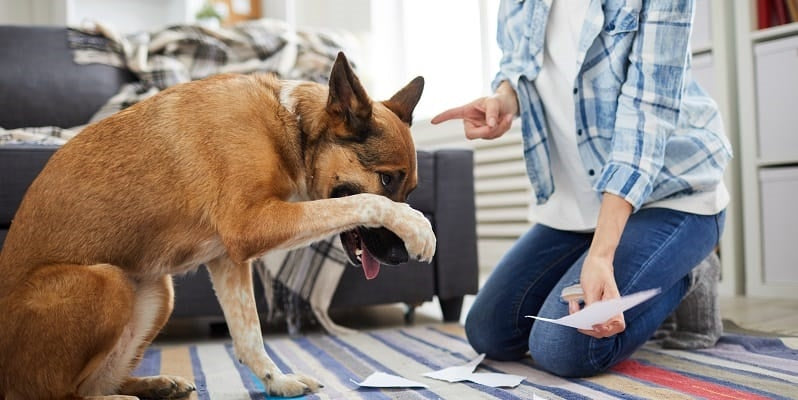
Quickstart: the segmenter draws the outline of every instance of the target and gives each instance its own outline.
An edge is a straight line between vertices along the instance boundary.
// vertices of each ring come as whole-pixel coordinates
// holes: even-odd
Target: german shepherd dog
[[[435,253],[436,239],[427,218],[403,202],[417,184],[416,154],[409,130],[413,111],[423,91],[423,79],[419,76],[385,102],[370,100],[343,54],[337,55],[328,84],[279,80],[270,75],[221,75],[176,86],[88,127],[56,152],[29,189],[9,230],[0,261],[0,399],[83,399],[182,398],[195,389],[190,381],[174,376],[133,377],[129,375],[172,312],[173,301],[172,275],[185,273],[206,264],[231,333],[236,356],[262,380],[270,395],[293,396],[316,391],[322,386],[310,376],[283,374],[265,352],[253,292],[251,259],[274,249],[296,248],[338,233],[352,263],[362,266],[367,279],[376,277],[381,263],[394,264],[413,258],[429,262]]]

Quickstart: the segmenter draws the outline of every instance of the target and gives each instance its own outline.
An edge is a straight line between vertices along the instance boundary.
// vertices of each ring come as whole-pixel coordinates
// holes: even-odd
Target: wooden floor
[[[733,298],[721,298],[721,314],[723,318],[731,321],[744,328],[788,336],[798,336],[798,299],[791,300],[781,299],[762,299],[743,297],[735,297]]]

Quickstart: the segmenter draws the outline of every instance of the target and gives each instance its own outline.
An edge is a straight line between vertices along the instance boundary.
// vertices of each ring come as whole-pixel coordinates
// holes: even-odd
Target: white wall
[[[157,29],[168,25],[192,21],[197,8],[201,7],[203,1],[168,0],[70,0],[71,5],[67,19],[68,25],[79,25],[85,21],[100,21],[120,32],[128,32]]]
[[[65,25],[76,26],[87,20],[101,21],[121,32],[128,32],[153,29],[176,23],[193,22],[195,13],[203,5],[203,0],[0,0],[0,24],[55,25]]]
[[[0,0],[0,24],[23,25],[62,25],[65,20],[67,0]]]
[[[29,24],[32,20],[32,11],[29,3],[21,1],[5,0],[0,0],[0,24]]]

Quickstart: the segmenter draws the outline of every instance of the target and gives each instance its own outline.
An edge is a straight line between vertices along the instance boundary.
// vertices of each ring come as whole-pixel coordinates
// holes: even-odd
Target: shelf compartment
[[[795,211],[795,200],[798,196],[798,167],[780,167],[778,168],[763,168],[759,170],[759,174],[761,189],[762,251],[763,278],[765,283],[772,284],[798,283],[798,268],[795,268],[795,239],[798,235],[798,215]]]
[[[798,159],[798,114],[795,110],[795,95],[798,91],[798,36],[793,36],[756,44],[754,48],[755,62],[756,90],[759,149],[759,160],[785,160]]]

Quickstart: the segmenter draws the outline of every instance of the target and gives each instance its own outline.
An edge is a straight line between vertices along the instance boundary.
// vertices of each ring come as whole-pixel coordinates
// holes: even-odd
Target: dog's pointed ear
[[[371,100],[366,93],[358,78],[354,73],[346,57],[343,52],[339,52],[331,71],[329,83],[329,94],[327,104],[327,110],[330,114],[344,119],[351,128],[356,128],[371,118],[372,110],[372,105]]]
[[[410,126],[412,123],[412,114],[422,94],[424,86],[424,77],[418,76],[395,94],[388,100],[383,102],[384,105],[392,111],[404,122]]]

